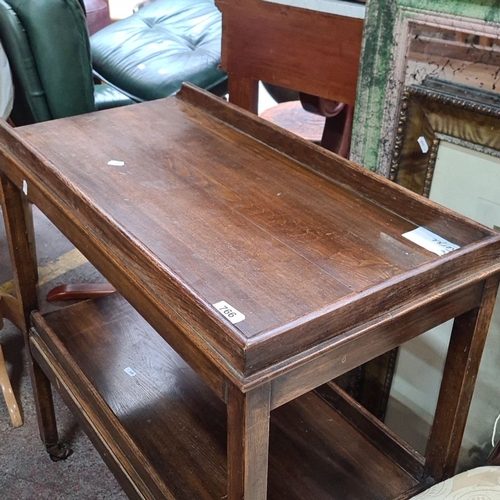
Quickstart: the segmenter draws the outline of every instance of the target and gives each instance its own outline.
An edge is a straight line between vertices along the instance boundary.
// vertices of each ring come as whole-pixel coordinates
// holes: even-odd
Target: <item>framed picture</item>
[[[428,197],[441,141],[461,145],[470,150],[500,157],[500,95],[495,93],[428,78],[422,85],[414,85],[406,88],[403,94],[397,129],[389,178],[419,194]]]
[[[500,11],[497,0],[380,0],[367,2],[364,27],[363,44],[359,73],[350,159],[387,177],[394,144],[394,135],[403,92],[405,88],[414,84],[421,84],[428,76],[491,91],[499,91]]]
[[[426,154],[416,150],[418,164],[412,166],[408,161],[407,150],[399,160],[393,157],[394,148],[409,147],[408,135],[418,129],[400,119],[404,113],[413,115],[412,110],[404,107],[416,103],[417,87],[431,77],[494,92],[500,92],[498,68],[500,64],[500,11],[497,0],[379,0],[366,3],[362,52],[359,70],[350,159],[386,177],[390,176],[399,183],[432,198],[430,190],[442,173],[449,185],[449,178],[457,176],[455,168],[445,175],[445,159],[439,160],[450,144],[461,149],[461,157],[470,159],[470,177],[476,180],[477,160],[471,156],[477,153],[470,145],[486,148],[488,141],[468,142],[461,133],[449,134],[462,142],[461,146],[442,139],[438,127],[429,125],[436,133],[429,133],[426,142],[434,148]],[[385,405],[397,381],[393,383],[393,367],[397,362],[396,372],[404,362],[400,356],[389,356],[389,363],[377,358],[364,367],[365,373],[360,378],[363,386],[369,372],[376,382],[367,393],[376,395],[378,415],[390,420],[392,408]],[[458,106],[446,105],[444,92],[439,92],[437,107],[454,113]],[[417,352],[413,352],[414,358],[425,359],[436,346],[425,345]],[[492,428],[491,411],[479,423],[484,434]],[[408,376],[408,384],[432,371],[420,366],[420,372]],[[423,98],[424,110],[430,105],[432,89],[427,89]],[[472,124],[488,115],[473,112]],[[477,449],[479,438],[474,437],[468,451]],[[491,388],[491,397],[498,400],[500,392]],[[427,389],[423,389],[417,397],[422,400],[427,397]],[[496,157],[485,151],[484,158],[490,161]],[[491,140],[491,129],[480,127]],[[473,406],[471,420],[478,419]],[[409,127],[405,137],[400,126]],[[491,171],[500,172],[500,167],[494,166]],[[421,442],[425,445],[424,426]],[[406,422],[404,414],[398,421]],[[434,411],[428,404],[429,414]],[[454,120],[447,120],[452,127]],[[459,120],[463,126],[467,120]],[[478,386],[485,386],[482,380]]]
[[[393,181],[492,228],[500,230],[500,96],[495,93],[436,79],[426,79],[422,84],[409,86],[404,89],[396,129],[394,146],[389,175]],[[386,423],[418,449],[424,449],[438,395],[438,387],[451,325],[442,325],[399,349],[387,411]],[[483,464],[491,448],[491,434],[494,422],[500,411],[499,401],[500,391],[496,382],[500,363],[500,299],[497,299],[466,428],[459,466],[468,468]],[[399,428],[400,422],[404,422],[404,428]]]

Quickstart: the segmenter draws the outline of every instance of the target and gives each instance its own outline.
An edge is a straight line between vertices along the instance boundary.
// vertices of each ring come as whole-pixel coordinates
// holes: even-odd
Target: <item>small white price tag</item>
[[[120,160],[111,160],[106,163],[110,166],[124,166],[125,164],[125,162]]]
[[[417,228],[402,235],[402,236],[422,247],[438,255],[443,255],[452,251],[460,248],[458,245],[454,244],[434,233],[422,227]]]
[[[233,307],[225,301],[221,301],[212,305],[216,309],[233,324],[235,324],[245,320],[245,315],[240,312]]]
[[[132,377],[136,376],[136,372],[130,367],[126,367],[124,370],[125,373]]]
[[[426,140],[424,136],[420,136],[417,141],[420,146],[422,153],[426,154],[429,150],[429,147]]]

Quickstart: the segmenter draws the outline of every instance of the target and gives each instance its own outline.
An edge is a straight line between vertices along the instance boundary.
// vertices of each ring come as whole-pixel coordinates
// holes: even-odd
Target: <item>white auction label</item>
[[[132,377],[136,376],[137,373],[130,367],[126,367],[124,370],[125,373]]]
[[[422,227],[417,228],[402,235],[402,236],[422,247],[438,255],[443,255],[461,247]]]
[[[124,166],[125,164],[125,162],[120,160],[109,160],[107,164],[110,166]]]
[[[245,320],[245,315],[237,310],[225,301],[221,301],[212,305],[216,309],[233,324],[235,324]]]
[[[417,141],[420,146],[422,153],[426,154],[429,150],[429,147],[426,140],[424,136],[420,136]]]

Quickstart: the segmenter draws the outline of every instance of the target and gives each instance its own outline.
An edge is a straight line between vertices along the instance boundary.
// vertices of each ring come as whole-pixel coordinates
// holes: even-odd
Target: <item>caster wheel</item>
[[[50,459],[54,462],[65,460],[73,454],[73,450],[63,444],[56,444],[52,445],[47,445],[47,451],[49,454]]]

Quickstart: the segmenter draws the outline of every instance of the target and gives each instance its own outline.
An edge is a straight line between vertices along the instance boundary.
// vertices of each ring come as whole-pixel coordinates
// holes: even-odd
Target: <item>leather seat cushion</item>
[[[177,92],[185,80],[208,90],[226,80],[226,74],[218,69],[221,53],[221,14],[214,4],[213,0],[156,0],[129,17],[111,24],[98,32],[91,37],[91,44],[94,72],[104,80],[136,100],[142,101],[171,96]]]

